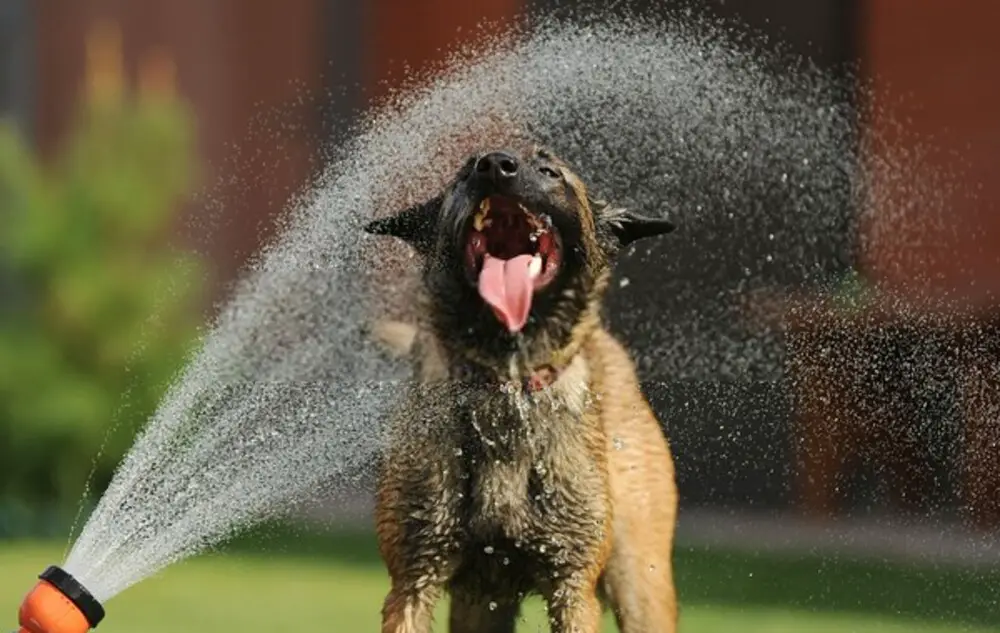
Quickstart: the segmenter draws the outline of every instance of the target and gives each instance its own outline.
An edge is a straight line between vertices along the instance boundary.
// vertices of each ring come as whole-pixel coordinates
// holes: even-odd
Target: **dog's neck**
[[[464,383],[477,384],[502,390],[513,389],[518,389],[526,393],[534,393],[543,391],[557,381],[565,368],[547,363],[527,368],[523,372],[519,366],[513,358],[509,369],[505,374],[488,368],[473,361],[467,361],[457,364],[453,370],[453,377]]]
[[[599,275],[592,291],[597,300],[592,301],[577,314],[568,333],[559,334],[543,329],[531,339],[503,354],[454,342],[448,331],[437,331],[440,326],[433,318],[433,302],[424,291],[418,295],[418,323],[415,330],[423,333],[416,337],[418,374],[423,381],[456,380],[502,390],[512,388],[528,393],[544,391],[559,380],[570,366],[583,352],[592,336],[603,327],[600,314],[601,304],[599,298],[608,284],[609,272]]]
[[[594,319],[580,320],[573,330],[568,342],[560,347],[541,353],[545,348],[537,347],[534,354],[515,350],[507,358],[505,363],[479,356],[475,349],[456,348],[448,345],[446,339],[437,335],[429,328],[407,326],[408,333],[405,348],[415,361],[419,379],[425,382],[434,382],[451,380],[499,391],[513,390],[531,394],[545,391],[563,377],[582,355],[583,349],[591,336],[601,325]],[[387,338],[393,332],[380,332],[381,338]]]
[[[543,391],[555,383],[571,364],[582,352],[588,340],[601,326],[597,304],[584,312],[573,327],[565,341],[555,342],[544,338],[534,341],[520,349],[512,350],[505,363],[498,363],[496,359],[482,357],[475,348],[458,348],[445,350],[445,354],[451,358],[452,377],[460,380],[494,385],[498,388],[517,387],[528,393]]]

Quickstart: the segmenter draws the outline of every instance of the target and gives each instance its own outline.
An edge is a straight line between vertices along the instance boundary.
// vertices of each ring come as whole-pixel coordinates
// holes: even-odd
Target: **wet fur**
[[[602,598],[610,605],[623,633],[675,632],[677,613],[671,559],[677,500],[672,457],[658,421],[641,393],[630,356],[604,328],[599,315],[613,257],[625,242],[656,233],[651,226],[625,227],[644,220],[589,199],[582,182],[559,160],[541,151],[535,159],[557,164],[565,182],[564,192],[548,187],[542,194],[532,194],[530,181],[521,191],[528,195],[543,195],[564,214],[556,222],[567,243],[579,252],[567,258],[556,285],[535,299],[533,318],[517,343],[503,332],[448,255],[457,246],[449,234],[447,205],[452,197],[470,195],[455,182],[427,209],[403,211],[412,215],[406,221],[368,227],[370,231],[402,236],[424,255],[423,288],[416,300],[416,323],[379,322],[373,335],[395,354],[412,360],[415,376],[401,397],[389,423],[389,442],[377,488],[376,523],[380,550],[392,583],[383,607],[383,633],[429,633],[433,606],[446,590],[452,595],[449,623],[452,633],[513,633],[522,597],[536,591],[547,601],[552,632],[596,633],[600,627]],[[522,392],[520,378],[546,362],[561,368],[558,380],[541,393]],[[432,221],[436,233],[424,232]]]

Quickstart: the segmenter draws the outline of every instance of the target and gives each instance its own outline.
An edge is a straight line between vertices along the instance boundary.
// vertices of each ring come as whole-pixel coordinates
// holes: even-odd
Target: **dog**
[[[382,633],[430,633],[435,604],[446,591],[450,596],[449,630],[453,633],[513,633],[524,596],[536,592],[545,600],[552,633],[597,633],[605,606],[610,607],[622,633],[672,632],[676,630],[677,608],[671,561],[678,497],[668,440],[640,388],[630,355],[602,324],[602,301],[616,256],[631,243],[674,231],[672,221],[642,216],[595,199],[567,163],[542,147],[524,151],[499,150],[470,157],[439,196],[364,225],[366,233],[400,238],[419,253],[420,281],[413,323],[380,323],[375,337],[413,363],[413,376],[390,414],[386,449],[377,481],[375,520],[379,550],[392,584],[382,608]]]

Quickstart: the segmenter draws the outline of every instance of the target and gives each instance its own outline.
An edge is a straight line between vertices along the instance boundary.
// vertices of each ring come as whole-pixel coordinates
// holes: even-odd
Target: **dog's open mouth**
[[[467,272],[478,288],[480,295],[510,332],[519,332],[527,321],[534,293],[544,288],[553,281],[559,269],[561,258],[559,235],[548,215],[533,213],[515,200],[498,196],[490,196],[481,202],[472,220],[465,248]]]

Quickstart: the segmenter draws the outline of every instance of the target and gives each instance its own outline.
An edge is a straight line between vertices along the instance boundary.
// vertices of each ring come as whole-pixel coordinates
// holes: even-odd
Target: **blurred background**
[[[439,61],[483,19],[505,21],[528,9],[555,8],[555,0],[288,0],[1,0],[0,5],[0,574],[0,613],[11,613],[34,575],[57,556],[81,500],[95,499],[247,259],[267,237],[293,195],[317,177],[330,150],[362,110],[408,71]],[[676,457],[682,503],[677,577],[688,631],[898,630],[919,631],[1000,630],[1000,334],[1000,180],[992,173],[1000,162],[1000,5],[990,0],[947,2],[887,0],[706,0],[692,9],[746,23],[837,75],[854,65],[884,99],[883,117],[859,117],[858,136],[897,120],[963,160],[955,195],[948,232],[914,214],[905,227],[864,223],[854,266],[871,292],[848,313],[809,295],[776,294],[760,301],[780,305],[787,344],[786,380],[771,383],[733,378],[678,383],[647,369],[650,397],[667,422]],[[374,629],[385,583],[367,527],[368,490],[307,517],[327,526],[270,531],[273,538],[236,543],[227,558],[208,557],[180,566],[118,598],[104,630],[276,630],[293,617],[335,630]],[[226,600],[254,590],[274,606],[240,608],[242,624],[229,617],[234,605],[199,603],[198,586],[229,574],[241,574]],[[962,319],[880,301],[882,292],[922,299],[939,294],[962,307]]]

